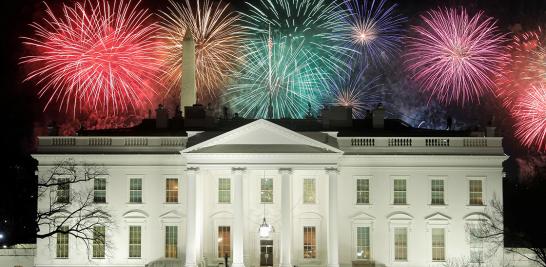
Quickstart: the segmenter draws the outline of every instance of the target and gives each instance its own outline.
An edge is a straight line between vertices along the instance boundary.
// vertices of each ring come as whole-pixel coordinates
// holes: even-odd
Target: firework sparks
[[[351,29],[351,46],[354,50],[359,52],[364,58],[364,60],[369,60],[374,63],[378,63],[383,62],[393,57],[400,52],[400,48],[402,41],[403,32],[402,27],[406,19],[400,15],[396,13],[396,5],[388,6],[385,0],[356,0],[346,1],[346,8],[349,14],[345,18]]]
[[[523,145],[529,148],[535,148],[542,151],[546,151],[546,85],[543,83],[533,85],[522,97],[517,100],[513,111],[513,115],[516,120],[515,126],[516,130],[515,135]]]
[[[458,9],[440,9],[429,11],[421,17],[424,25],[411,27],[416,35],[409,38],[408,49],[405,59],[406,66],[412,79],[420,86],[422,90],[434,96],[444,104],[454,103],[463,104],[473,101],[479,101],[479,97],[493,90],[495,86],[493,78],[500,70],[500,64],[506,59],[503,46],[504,35],[500,34],[493,18],[485,16],[482,11],[470,17],[464,8]]]
[[[30,25],[34,30],[35,37],[23,37],[23,43],[32,48],[35,54],[22,58],[22,63],[32,68],[25,80],[34,80],[42,87],[39,93],[40,97],[49,96],[45,109],[53,102],[59,102],[59,109],[72,110],[74,114],[81,109],[110,112],[134,110],[149,102],[155,92],[153,86],[157,79],[159,63],[155,58],[157,44],[154,38],[158,28],[153,24],[148,23],[151,13],[127,2],[121,1],[111,5],[106,1],[85,1],[71,6],[63,5],[62,15],[58,16],[46,5],[47,15],[41,23],[37,22]]]
[[[243,42],[242,35],[242,29],[238,24],[238,16],[229,9],[229,5],[222,2],[213,3],[207,0],[203,2],[186,0],[180,4],[170,0],[171,7],[165,12],[161,12],[162,39],[165,40],[162,52],[164,59],[163,67],[167,75],[162,80],[166,80],[169,88],[176,86],[182,78],[182,56],[183,48],[182,43],[187,29],[191,31],[196,47],[196,80],[198,93],[203,97],[204,93],[215,97],[215,91],[223,87],[232,71],[240,65],[240,48]]]

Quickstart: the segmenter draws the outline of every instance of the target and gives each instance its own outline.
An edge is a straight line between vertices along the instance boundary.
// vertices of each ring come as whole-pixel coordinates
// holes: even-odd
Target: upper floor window
[[[230,226],[219,226],[218,229],[218,257],[223,257],[228,256],[226,257],[231,257],[231,243],[230,230]]]
[[[92,252],[93,258],[104,258],[105,256],[105,226],[94,226],[93,229],[93,237]]]
[[[307,259],[312,259],[316,258],[317,254],[317,248],[316,231],[316,227],[314,226],[304,226],[303,233],[303,246],[304,258]]]
[[[316,202],[316,186],[315,179],[311,178],[305,178],[303,181],[303,203],[308,204],[312,204]]]
[[[408,257],[407,248],[408,250],[407,232],[407,228],[403,227],[396,227],[398,228],[394,228],[394,259],[397,261],[407,261]]]
[[[261,183],[260,187],[261,189],[260,193],[261,197],[261,203],[272,203],[273,201],[273,179],[271,178],[261,178]]]
[[[356,230],[356,258],[358,259],[369,260],[370,258],[370,228],[368,227],[357,227]]]
[[[131,178],[130,181],[130,197],[129,202],[132,203],[142,203],[142,179],[140,178]]]
[[[56,235],[56,257],[59,258],[68,258],[69,254],[69,241],[68,226],[61,226],[60,229],[60,233],[59,231]]]
[[[95,178],[94,181],[94,202],[97,203],[106,203],[106,179],[104,178]]]
[[[445,229],[443,228],[433,228],[432,231],[432,260],[435,261],[445,261]]]
[[[177,248],[178,238],[178,227],[176,226],[166,226],[165,237],[165,257],[168,258],[177,258],[177,254],[178,246]]]
[[[68,178],[61,178],[57,179],[57,202],[60,203],[69,203],[70,201],[70,179]]]
[[[178,179],[176,178],[169,178],[167,179],[166,180],[166,202],[169,203],[178,203]]]
[[[482,193],[483,191],[482,184],[482,180],[469,180],[469,204],[472,205],[483,205]]]
[[[403,205],[407,204],[407,192],[406,179],[394,179],[394,191],[393,204]]]
[[[218,181],[218,202],[221,203],[230,203],[231,201],[231,180],[228,178],[219,178]]]
[[[445,204],[444,197],[444,180],[439,179],[431,180],[431,204],[434,205],[443,205]]]
[[[140,258],[141,256],[141,246],[142,242],[141,237],[141,226],[129,226],[129,258]]]
[[[356,180],[356,195],[357,193],[356,199],[356,203],[359,204],[368,204],[370,203],[370,199],[369,194],[370,194],[369,189],[369,179],[366,179],[360,178]]]

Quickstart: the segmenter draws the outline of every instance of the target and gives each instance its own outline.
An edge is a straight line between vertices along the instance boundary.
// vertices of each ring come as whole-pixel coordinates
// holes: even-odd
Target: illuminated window
[[[369,179],[357,179],[356,187],[357,199],[356,203],[359,204],[368,204],[370,203],[369,194]]]
[[[394,252],[394,256],[396,261],[406,261],[407,259],[407,228],[395,228],[394,235],[394,245],[395,247]]]
[[[165,257],[168,258],[177,258],[177,252],[178,230],[177,226],[166,226],[165,237]]]
[[[316,202],[316,188],[315,179],[311,178],[306,178],[305,180],[304,178],[303,189],[304,189],[303,196],[303,203],[308,204],[312,204]]]
[[[432,231],[432,260],[435,261],[445,261],[445,229],[441,228],[433,228]]]
[[[359,259],[369,260],[370,258],[370,228],[368,227],[357,227],[356,230],[357,230],[356,237],[356,258]]]
[[[130,181],[130,203],[142,203],[142,179],[140,178],[131,178]]]
[[[273,179],[269,178],[261,178],[261,203],[272,203],[273,201]]]
[[[482,194],[482,181],[480,180],[469,180],[469,204],[472,205],[483,205]]]
[[[104,258],[105,256],[105,227],[103,226],[94,226],[93,229],[93,239],[92,250],[93,258]]]
[[[56,234],[56,257],[59,258],[68,258],[69,254],[69,241],[68,226],[61,226],[60,228],[60,232]]]
[[[407,204],[406,194],[407,196],[406,180],[404,179],[394,179],[394,197],[393,202],[394,204],[403,205]]]
[[[317,254],[317,250],[316,231],[316,227],[314,226],[304,226],[303,233],[304,233],[303,248],[304,258],[307,259],[312,259],[316,258]]]
[[[178,179],[176,178],[168,178],[170,179],[166,179],[166,202],[169,203],[178,203]]]
[[[70,179],[68,178],[61,178],[57,180],[57,202],[60,203],[69,203],[70,201]]]
[[[94,202],[97,203],[106,203],[106,179],[104,178],[95,178],[94,181]]]
[[[218,183],[218,199],[219,203],[230,203],[231,201],[231,186],[230,179],[228,178],[219,178]]]
[[[227,257],[231,257],[231,245],[230,230],[230,226],[219,226],[218,229],[218,257],[223,257],[227,255]]]
[[[444,197],[444,180],[431,180],[431,204],[434,205],[443,205],[445,204]]]
[[[129,226],[129,257],[132,258],[140,258],[141,256],[141,242],[142,244],[141,237],[141,226]]]

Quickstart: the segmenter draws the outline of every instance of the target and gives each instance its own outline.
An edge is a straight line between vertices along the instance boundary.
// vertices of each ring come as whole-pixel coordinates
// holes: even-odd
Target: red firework
[[[420,86],[421,90],[435,97],[443,104],[455,103],[460,104],[477,100],[486,93],[491,91],[495,88],[494,77],[500,70],[500,65],[506,58],[503,47],[504,35],[499,32],[494,19],[486,16],[483,12],[479,12],[473,16],[469,16],[464,8],[455,9],[451,8],[431,10],[420,16],[423,25],[411,27],[415,35],[408,40],[408,51],[405,56],[405,63],[412,79]]]
[[[524,94],[516,100],[514,109],[512,110],[513,116],[516,120],[515,129],[515,135],[523,145],[529,148],[536,148],[537,150],[546,151],[546,84],[542,83],[534,85]]]
[[[63,5],[62,13],[57,14],[46,4],[46,15],[41,22],[35,22],[30,25],[34,30],[34,37],[23,37],[23,43],[32,48],[33,54],[22,58],[22,63],[29,66],[31,70],[25,80],[34,80],[40,88],[39,97],[48,97],[44,110],[53,102],[59,103],[59,110],[81,110],[91,110],[108,113],[125,112],[134,110],[149,102],[155,91],[153,87],[158,75],[159,63],[156,58],[158,45],[155,36],[159,28],[153,23],[149,23],[151,13],[138,7],[139,3],[133,5],[129,2],[119,1],[112,4],[105,0],[85,0],[71,6]]]

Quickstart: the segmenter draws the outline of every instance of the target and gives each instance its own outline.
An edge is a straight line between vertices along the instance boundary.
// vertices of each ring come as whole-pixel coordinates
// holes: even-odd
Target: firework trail
[[[482,96],[495,88],[494,76],[499,73],[501,63],[506,60],[503,47],[504,35],[499,33],[495,20],[479,12],[471,17],[463,7],[458,9],[438,9],[429,11],[422,15],[422,25],[412,27],[414,34],[408,41],[408,51],[405,56],[405,64],[411,79],[417,83],[423,91],[435,97],[443,104],[457,103],[463,105],[468,102],[477,101]]]
[[[512,112],[512,114],[516,121],[515,128],[515,135],[526,148],[535,148],[541,151],[546,151],[546,85],[543,83],[539,83],[534,85],[522,96],[515,101],[515,106]]]
[[[403,25],[406,21],[406,18],[396,13],[397,4],[387,5],[387,0],[352,0],[344,2],[348,13],[345,19],[349,26],[351,31],[350,33],[349,44],[352,49],[360,54],[361,59],[376,65],[386,62],[396,56],[400,51],[402,40],[404,34]]]
[[[242,30],[238,23],[238,15],[230,9],[228,4],[221,2],[186,0],[180,3],[170,0],[170,7],[164,12],[160,12],[162,33],[160,38],[164,41],[161,51],[162,59],[164,63],[162,67],[165,72],[163,79],[169,88],[175,87],[179,84],[182,74],[182,64],[183,40],[186,30],[190,30],[196,45],[196,87],[201,100],[204,95],[211,97],[216,96],[216,91],[224,87],[230,74],[241,64],[240,57],[241,47],[243,43]]]
[[[77,2],[73,6],[63,5],[62,13],[57,14],[46,5],[46,17],[41,21],[30,24],[34,31],[34,37],[22,37],[24,44],[32,48],[34,54],[22,57],[21,62],[31,68],[25,80],[33,80],[40,86],[39,97],[49,97],[44,110],[53,102],[59,102],[59,110],[72,111],[75,116],[77,110],[93,110],[108,113],[125,112],[137,109],[150,102],[150,98],[156,93],[154,89],[159,73],[159,63],[156,59],[157,41],[154,37],[158,29],[155,24],[149,22],[151,12],[139,9],[139,5],[123,1],[115,2],[112,6],[107,0]]]

